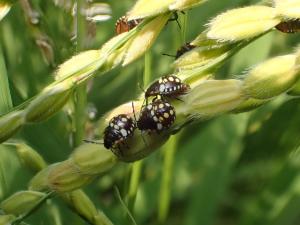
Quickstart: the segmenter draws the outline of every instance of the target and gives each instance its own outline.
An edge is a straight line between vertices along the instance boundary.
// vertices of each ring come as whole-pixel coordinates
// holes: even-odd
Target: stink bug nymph
[[[167,101],[160,99],[153,99],[155,100],[151,103],[143,107],[140,113],[140,116],[137,122],[137,126],[140,130],[145,131],[153,132],[154,131],[158,132],[158,133],[169,128],[174,122],[176,117],[174,107],[167,102]]]
[[[164,76],[150,85],[146,91],[145,93],[145,97],[146,99],[151,96],[155,96],[159,95],[163,97],[177,98],[181,95],[185,95],[190,88],[190,86],[189,85],[184,83],[177,77],[173,75],[167,75],[169,76]]]
[[[300,32],[300,19],[295,19],[297,20],[291,20],[279,23],[275,28],[280,31],[284,33],[293,33]]]
[[[188,42],[186,43],[177,50],[176,54],[175,59],[177,59],[184,54],[189,51],[195,48],[196,46],[191,44]]]
[[[136,127],[135,123],[132,118],[124,114],[120,114],[120,115],[113,117],[109,122],[109,124],[104,131],[104,144],[105,148],[110,149],[121,149],[119,148],[123,146],[121,145],[126,145],[126,141],[128,138],[133,136],[134,131]]]
[[[122,33],[130,31],[132,29],[138,25],[142,20],[141,19],[131,20],[129,22],[126,16],[122,16],[122,17],[118,19],[115,25],[115,30],[118,35]]]

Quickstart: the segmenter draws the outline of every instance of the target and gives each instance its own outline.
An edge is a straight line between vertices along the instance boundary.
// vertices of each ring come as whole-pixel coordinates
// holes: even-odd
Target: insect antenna
[[[164,53],[161,55],[171,57],[173,58],[176,58],[176,55],[166,54],[168,53]]]
[[[94,144],[102,145],[105,143],[103,142],[96,141],[90,140],[85,140],[87,139],[83,140],[85,143],[89,143]]]

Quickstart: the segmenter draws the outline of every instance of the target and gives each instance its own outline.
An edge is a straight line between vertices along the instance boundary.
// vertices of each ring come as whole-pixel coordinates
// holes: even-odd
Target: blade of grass
[[[12,107],[12,101],[9,87],[8,76],[5,64],[4,56],[3,53],[1,45],[0,47],[0,114],[3,114],[9,111]]]
[[[12,107],[12,101],[9,87],[8,76],[7,72],[3,53],[1,45],[0,46],[0,115],[5,113],[9,111]],[[5,169],[1,163],[0,165],[0,197],[3,196],[7,189],[7,182],[5,178]]]
[[[119,188],[118,190],[117,186],[114,186],[115,194],[116,192],[117,197],[119,200],[122,206],[126,212],[129,218],[132,222],[133,225],[137,225],[137,224],[131,212],[128,208],[124,201],[123,200],[120,193]]]

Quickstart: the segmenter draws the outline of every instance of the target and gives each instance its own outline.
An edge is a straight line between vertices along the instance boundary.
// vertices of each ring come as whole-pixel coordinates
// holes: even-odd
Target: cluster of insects
[[[182,95],[186,94],[190,87],[184,83],[177,77],[173,75],[163,77],[151,84],[145,93],[145,103],[142,107],[138,119],[129,117],[128,115],[122,114],[113,117],[104,131],[104,146],[108,149],[114,150],[115,149],[119,149],[123,146],[126,146],[126,140],[133,136],[135,129],[139,129],[142,132],[147,132],[150,134],[154,132],[159,133],[169,128],[174,122],[176,118],[175,108],[168,102],[168,99],[176,99]],[[152,100],[149,104],[148,99],[152,96]]]
[[[104,140],[104,147],[113,150],[119,150],[123,146],[128,147],[126,140],[133,136],[135,130],[138,129],[142,132],[146,132],[150,134],[154,132],[159,133],[170,128],[175,121],[176,117],[175,108],[169,103],[168,99],[177,99],[182,95],[186,94],[190,88],[188,84],[183,83],[179,78],[173,75],[169,75],[160,78],[151,84],[144,93],[145,100],[145,104],[142,105],[138,119],[136,118],[133,105],[133,110],[134,118],[124,114],[120,114],[112,118],[105,129],[103,138]],[[142,21],[141,19],[135,20],[130,20],[125,16],[124,16],[117,20],[115,27],[116,33],[119,34],[129,31],[135,27]],[[177,51],[176,58],[188,51],[194,48],[190,43],[186,43],[182,48]],[[149,102],[149,98],[152,98],[151,102]],[[97,143],[92,141],[86,141],[88,142]],[[117,151],[118,155],[121,151]]]

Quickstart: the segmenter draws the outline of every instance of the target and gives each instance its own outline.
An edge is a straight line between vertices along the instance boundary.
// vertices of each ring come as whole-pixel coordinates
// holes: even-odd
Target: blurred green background
[[[170,148],[176,151],[172,171],[172,177],[168,192],[170,196],[170,208],[166,221],[162,224],[211,225],[243,224],[286,225],[300,224],[300,99],[287,99],[283,96],[252,112],[235,115],[225,115],[206,122],[192,124],[171,139],[170,143],[144,160],[141,177],[133,214],[137,224],[158,224],[159,205],[162,200],[160,195],[164,165],[164,156]],[[38,13],[40,17],[35,17],[26,6],[26,1],[20,0],[0,23],[0,74],[8,74],[9,85],[13,106],[16,106],[38,93],[53,80],[53,74],[57,66],[78,52],[74,32],[74,18],[67,4],[72,1],[54,1],[30,0],[31,8]],[[187,21],[186,38],[176,23],[168,23],[148,55],[151,60],[151,75],[152,79],[171,72],[173,58],[161,55],[164,53],[175,54],[177,48],[185,42],[193,39],[203,30],[210,19],[220,13],[233,8],[254,4],[258,1],[244,0],[226,1],[209,0],[206,4],[180,15],[181,22],[186,16]],[[108,111],[118,105],[134,98],[141,92],[138,84],[143,82],[144,59],[141,59],[124,68],[118,68],[88,83],[88,112],[91,117],[86,126],[86,137],[92,137],[97,130],[96,121]],[[26,126],[13,138],[22,140],[39,152],[50,163],[65,160],[72,151],[70,138],[71,130],[70,117],[67,108],[44,123]],[[221,79],[235,77],[248,68],[272,56],[291,53],[300,41],[300,34],[288,35],[273,31],[248,46],[227,62],[218,72],[217,77]],[[113,187],[117,186],[123,199],[127,196],[131,165],[123,163],[118,165],[103,177],[96,180],[84,189],[98,207],[104,211],[115,224],[132,224],[120,202]],[[19,160],[14,148],[0,145],[0,201],[8,197],[16,191],[26,189],[27,183],[33,175]],[[96,23],[86,23],[86,36],[83,49],[96,49],[114,35],[114,22],[134,5],[135,0],[112,0],[100,2],[110,4],[112,12],[110,20]],[[30,224],[70,224],[77,225],[86,223],[70,211],[58,197],[44,206],[26,221]],[[5,113],[11,104],[6,99],[1,97],[0,112]],[[54,5],[59,2],[63,5]]]

